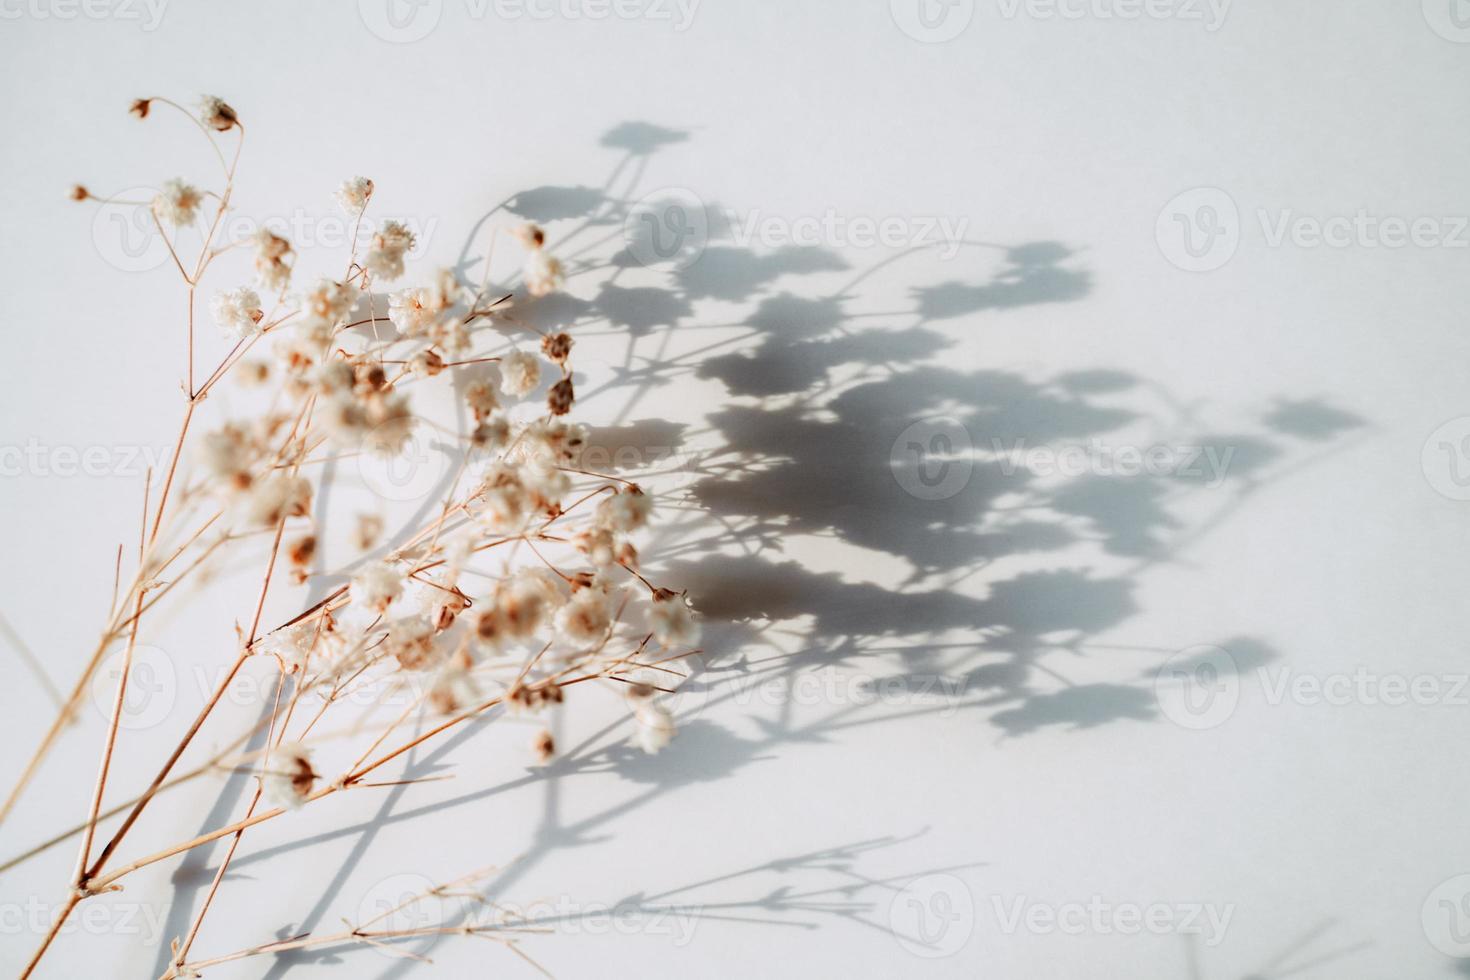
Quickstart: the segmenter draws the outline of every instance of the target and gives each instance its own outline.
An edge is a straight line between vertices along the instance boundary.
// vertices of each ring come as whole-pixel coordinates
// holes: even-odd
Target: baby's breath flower
[[[529,250],[536,250],[543,247],[545,240],[544,231],[534,223],[525,223],[512,230],[511,234],[521,245]]]
[[[400,333],[407,337],[417,337],[426,334],[437,318],[439,312],[428,305],[428,291],[421,287],[412,287],[394,291],[389,297],[389,318]]]
[[[199,455],[201,463],[211,476],[220,482],[225,490],[232,492],[247,489],[252,481],[250,470],[252,455],[248,432],[236,425],[227,425],[219,430],[207,433],[200,442]]]
[[[261,779],[263,793],[271,802],[289,809],[295,809],[302,805],[310,795],[318,776],[312,767],[307,749],[298,743],[274,748],[267,757]]]
[[[391,456],[401,453],[411,436],[415,418],[409,410],[407,395],[398,392],[386,391],[367,398],[365,421],[372,431],[366,448],[379,456]]]
[[[281,292],[288,285],[292,269],[291,258],[293,250],[288,240],[262,227],[256,232],[253,242],[255,253],[254,263],[259,284],[269,292]]]
[[[549,391],[547,400],[550,413],[557,416],[566,415],[570,410],[575,398],[572,378],[564,377],[554,384]]]
[[[661,705],[645,700],[639,702],[634,710],[635,736],[638,745],[648,754],[655,754],[671,742],[677,731],[673,718],[669,711]]]
[[[555,363],[564,364],[569,356],[573,345],[573,339],[567,334],[563,332],[546,336],[543,340],[541,347],[544,354]]]
[[[377,514],[361,513],[357,515],[354,537],[354,542],[359,551],[367,551],[374,547],[384,531],[385,522],[382,516]]]
[[[533,355],[519,350],[503,356],[499,364],[500,372],[500,386],[503,393],[515,397],[523,396],[535,388],[539,381],[540,373],[539,363]]]
[[[350,216],[355,217],[365,209],[374,190],[374,181],[362,176],[354,176],[343,181],[334,194],[336,200],[341,209]]]
[[[618,541],[615,535],[608,529],[596,525],[582,529],[574,540],[575,545],[588,559],[591,564],[598,567],[606,567],[615,563],[618,546]]]
[[[479,423],[471,434],[471,444],[478,449],[492,451],[504,448],[509,442],[511,429],[508,419],[502,414],[497,413]]]
[[[406,253],[415,243],[415,237],[407,226],[397,221],[390,220],[385,222],[373,239],[372,245],[364,261],[365,266],[373,275],[386,281],[391,281],[400,277],[404,271],[404,258]]]
[[[227,336],[241,341],[260,332],[260,322],[264,316],[259,296],[254,290],[243,286],[232,290],[217,292],[211,303],[211,308],[214,319]]]
[[[177,227],[191,224],[195,219],[203,199],[201,192],[181,179],[175,178],[165,181],[161,190],[153,199],[151,207],[158,219]]]
[[[570,601],[559,609],[555,618],[555,627],[560,637],[569,644],[579,646],[594,643],[602,639],[612,624],[606,594],[596,588],[581,588],[573,595]]]
[[[533,635],[564,601],[564,595],[551,580],[550,573],[542,569],[527,568],[516,573],[498,589],[495,599],[496,608],[506,631],[511,637],[524,638]]]
[[[427,378],[432,377],[440,373],[444,368],[443,358],[436,352],[430,349],[416,353],[410,360],[409,369],[416,377]]]
[[[466,387],[465,392],[466,401],[477,421],[482,420],[496,410],[499,405],[494,388],[486,381],[482,379],[473,382]]]
[[[351,285],[323,278],[302,298],[302,312],[308,316],[328,324],[334,325],[344,318],[356,301],[356,291]]]
[[[473,515],[480,524],[491,531],[507,531],[517,529],[524,523],[530,500],[517,470],[504,463],[497,462],[486,468]]]
[[[310,481],[303,477],[295,477],[282,473],[268,479],[255,482],[251,487],[245,502],[245,518],[251,524],[261,526],[272,526],[289,517],[307,516],[310,512],[312,489]]]
[[[208,126],[217,131],[223,132],[234,128],[238,123],[238,117],[234,109],[217,96],[204,96],[201,100],[201,119]]]
[[[376,562],[363,569],[351,582],[350,591],[353,603],[379,613],[385,611],[392,602],[401,596],[406,576],[399,567],[387,562]]]
[[[636,487],[629,486],[618,492],[603,499],[596,510],[596,519],[599,524],[613,531],[628,532],[643,526],[647,521],[652,509],[652,500]]]
[[[651,605],[648,616],[650,628],[656,640],[665,647],[675,647],[692,646],[698,643],[701,627],[684,596],[656,597]]]
[[[534,738],[531,746],[532,752],[538,764],[544,765],[552,759],[555,753],[555,741],[551,732],[543,729]]]
[[[522,482],[537,508],[551,515],[560,513],[559,501],[570,490],[570,478],[550,461],[543,457],[538,457],[527,461],[522,470]]]
[[[524,277],[528,292],[535,297],[541,297],[550,294],[562,284],[563,272],[561,262],[550,255],[543,249],[537,249],[528,256],[524,271]]]
[[[436,659],[435,626],[426,616],[416,615],[396,620],[390,625],[385,648],[398,662],[401,667],[407,670],[418,670],[433,666]]]

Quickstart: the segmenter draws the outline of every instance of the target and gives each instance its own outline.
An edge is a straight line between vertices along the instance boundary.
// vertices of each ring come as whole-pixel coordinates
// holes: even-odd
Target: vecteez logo
[[[890,0],[890,13],[895,23],[904,34],[923,43],[942,43],[953,39],[962,34],[972,21],[975,10],[974,0]]]

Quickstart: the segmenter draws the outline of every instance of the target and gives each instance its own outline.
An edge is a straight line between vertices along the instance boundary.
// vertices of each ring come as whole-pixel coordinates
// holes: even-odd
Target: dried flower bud
[[[436,352],[432,350],[425,350],[416,354],[410,361],[409,368],[413,374],[423,377],[431,377],[440,373],[444,368],[443,358]]]
[[[466,387],[465,392],[466,402],[474,414],[476,420],[481,421],[495,411],[498,406],[498,400],[494,388],[486,381],[482,379],[473,382]]]
[[[369,550],[376,545],[384,530],[384,519],[378,514],[357,514],[355,542],[359,550]]]
[[[80,202],[87,200],[91,195],[87,188],[80,184],[75,184],[70,192],[70,196],[72,200]]]
[[[555,753],[555,743],[553,735],[547,730],[542,730],[533,739],[531,747],[538,763],[543,764],[548,763]]]
[[[251,360],[239,362],[235,374],[235,381],[243,386],[257,386],[265,383],[270,378],[270,365],[266,360]]]
[[[542,343],[542,350],[548,358],[559,364],[564,364],[571,351],[573,340],[569,335],[563,332],[545,337]]]
[[[382,365],[374,362],[360,363],[355,366],[355,389],[361,394],[366,394],[383,390],[387,385],[387,375]]]
[[[219,132],[227,131],[235,127],[238,123],[238,117],[234,109],[222,100],[213,96],[205,96],[201,104],[201,117],[204,123]]]
[[[307,750],[301,745],[280,746],[268,757],[266,772],[262,775],[262,789],[265,795],[274,802],[289,809],[296,809],[310,797],[317,775],[310,762]]]
[[[373,180],[360,176],[356,176],[343,181],[335,193],[335,197],[342,210],[349,215],[356,216],[365,209],[374,190]]]
[[[287,553],[290,563],[294,566],[305,566],[311,561],[315,553],[317,541],[314,535],[308,534],[295,539],[288,547]]]
[[[151,100],[144,98],[134,99],[129,109],[129,113],[140,119],[146,119],[149,113],[151,106]]]
[[[544,231],[534,223],[525,223],[512,231],[512,236],[527,249],[532,250],[540,249],[544,245],[545,239]]]
[[[442,601],[434,609],[434,622],[435,628],[441,631],[448,629],[453,623],[458,614],[469,605],[469,600],[457,591],[446,595]]]
[[[564,377],[551,388],[548,394],[548,409],[555,416],[565,415],[572,407],[574,400],[573,383],[571,377]]]

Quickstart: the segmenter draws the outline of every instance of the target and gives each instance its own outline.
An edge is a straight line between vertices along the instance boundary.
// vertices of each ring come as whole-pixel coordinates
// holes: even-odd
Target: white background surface
[[[522,859],[494,893],[512,906],[544,899],[571,912],[524,947],[556,976],[1434,977],[1464,974],[1432,941],[1452,920],[1430,892],[1470,867],[1464,778],[1466,518],[1458,435],[1425,443],[1441,425],[1470,414],[1465,382],[1466,233],[1435,247],[1271,245],[1260,216],[1448,218],[1470,214],[1465,176],[1470,48],[1431,29],[1436,3],[1234,3],[1219,24],[1179,17],[1067,17],[980,0],[961,34],[941,44],[915,40],[882,2],[701,3],[685,31],[665,19],[508,16],[445,0],[422,40],[390,44],[349,4],[169,2],[153,31],[146,15],[62,18],[66,6],[40,0],[0,24],[5,375],[0,446],[165,448],[179,413],[180,289],[168,272],[118,269],[115,231],[65,196],[73,179],[102,191],[209,174],[210,160],[175,121],[127,118],[130,97],[218,92],[249,125],[237,204],[242,215],[323,221],[343,175],[373,176],[380,216],[409,216],[426,234],[416,273],[459,260],[491,206],[537,186],[602,188],[623,155],[600,138],[631,119],[687,134],[621,172],[615,197],[677,186],[741,215],[968,221],[968,239],[1031,251],[967,247],[950,259],[831,239],[803,252],[717,241],[686,273],[634,267],[620,283],[650,291],[611,304],[596,273],[574,279],[569,293],[632,320],[659,304],[627,376],[622,338],[587,339],[588,420],[676,433],[685,469],[660,486],[667,530],[644,550],[687,580],[708,622],[708,669],[681,699],[684,733],[656,760],[629,755],[614,700],[593,698],[559,724],[564,746],[590,740],[559,769],[527,771],[523,722],[494,723],[412,770],[456,772],[454,781],[338,800],[251,832],[195,952],[212,956],[298,928],[335,928],[386,889]],[[142,475],[57,476],[29,467],[0,481],[5,551],[0,611],[64,685],[90,649],[110,588],[112,548],[133,533]],[[155,865],[102,903],[142,907],[62,937],[41,975],[156,976],[160,917],[177,933],[214,865]],[[177,673],[177,704],[158,725],[136,731],[115,785],[140,787],[198,699],[195,671],[215,669],[252,594],[184,607],[151,636]],[[1205,446],[1233,454],[1223,480],[1002,472],[990,440],[1036,446]],[[464,938],[426,948],[440,972],[370,950],[239,965],[210,976],[534,976],[500,946]],[[0,838],[6,857],[82,817],[103,726],[95,712],[71,732]],[[955,419],[983,453],[961,492],[940,502],[907,495],[890,471],[890,447],[912,421]],[[1003,924],[1017,904],[1045,909],[1209,906],[1231,917],[1223,934],[1118,935],[1089,918],[1072,934]],[[1223,189],[1239,211],[1235,256],[1209,273],[1174,266],[1166,202],[1197,186]],[[15,969],[38,939],[17,909],[58,901],[74,852],[69,844],[4,875],[0,963]],[[1204,731],[1186,727],[1169,658],[1203,644],[1221,646],[1235,710]],[[1371,678],[1431,678],[1444,696],[1424,706],[1275,697],[1282,679],[1320,683],[1361,670]],[[8,783],[52,712],[44,688],[13,659],[0,713]],[[128,855],[191,835],[214,798],[236,813],[239,784],[197,783],[151,811]],[[586,915],[620,901],[642,906],[622,935]],[[606,261],[622,246],[615,224],[592,256]],[[303,249],[304,262],[336,265],[339,253]]]

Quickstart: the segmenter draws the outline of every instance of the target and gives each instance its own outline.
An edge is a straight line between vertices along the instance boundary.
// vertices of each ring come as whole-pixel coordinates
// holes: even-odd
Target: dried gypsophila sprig
[[[224,250],[213,243],[229,205],[245,127],[236,111],[221,99],[206,96],[194,120],[220,159],[225,184],[215,192],[172,178],[147,205],[189,290],[187,409],[170,466],[142,531],[137,572],[117,597],[104,636],[77,689],[85,685],[107,647],[126,638],[125,659],[76,873],[54,924],[25,971],[32,971],[77,905],[137,870],[228,835],[233,843],[186,936],[174,942],[173,976],[190,975],[190,950],[240,839],[248,828],[335,793],[377,785],[365,778],[420,744],[496,706],[536,713],[565,702],[567,689],[585,682],[621,683],[689,652],[699,631],[686,597],[641,575],[632,536],[649,523],[653,500],[634,482],[579,467],[586,431],[565,419],[575,405],[569,334],[532,332],[511,315],[515,295],[468,289],[447,270],[392,294],[386,319],[373,308],[372,287],[402,278],[415,238],[405,223],[385,220],[357,254],[356,240],[344,274],[291,292],[298,256],[287,238],[264,229],[250,242],[256,281],[230,284],[213,294],[211,313],[233,348],[201,384],[195,384],[194,299],[205,274]],[[259,533],[273,538],[262,586],[225,685],[252,656],[270,656],[293,682],[272,708],[257,790],[243,819],[117,868],[111,860],[220,699],[217,691],[106,844],[93,851],[135,641],[145,615],[203,563]],[[320,555],[312,511],[317,496],[309,465],[338,453],[399,453],[422,421],[411,410],[414,387],[465,368],[492,372],[463,388],[476,427],[464,440],[467,462],[433,519],[376,562],[273,631],[260,626],[280,555],[298,586]],[[349,766],[329,768],[300,737],[338,703],[353,680],[383,674],[417,692],[411,706],[447,716],[425,733],[392,741],[411,710],[379,732]],[[270,361],[239,369],[255,384],[274,385],[278,394],[263,412],[191,432],[190,424],[206,395],[268,338]],[[528,252],[521,283],[529,297],[544,296],[561,286],[566,276],[540,228],[527,224],[512,231]],[[675,734],[672,716],[651,698],[655,688],[640,679],[630,700],[635,740],[648,753],[661,750]],[[372,180],[353,176],[335,192],[340,207],[360,218],[375,192]],[[558,370],[539,413],[530,399],[541,383],[542,361],[516,341],[516,333],[539,333],[539,350]],[[201,223],[208,228],[197,256],[184,256],[168,230]],[[503,558],[488,587],[468,589],[462,577],[475,561]],[[188,112],[170,99],[135,100],[131,114],[147,120],[156,104]],[[538,763],[552,758],[555,741],[544,731],[530,748]],[[0,815],[8,811],[55,736],[49,735]],[[229,132],[239,137],[230,160],[214,137]],[[470,357],[484,332],[495,338],[495,350]],[[397,333],[383,340],[375,327],[391,321]],[[77,185],[75,200],[106,200]],[[192,475],[178,469],[185,454],[196,460]],[[314,714],[302,709],[308,694],[322,703]]]

